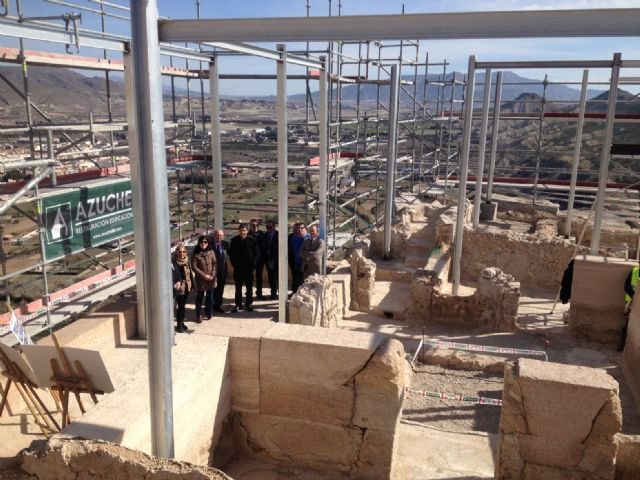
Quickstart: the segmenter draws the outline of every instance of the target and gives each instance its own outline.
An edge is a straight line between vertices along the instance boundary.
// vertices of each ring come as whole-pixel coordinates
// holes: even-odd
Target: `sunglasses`
[[[202,240],[198,243],[202,243],[206,244],[209,242],[206,240]]]

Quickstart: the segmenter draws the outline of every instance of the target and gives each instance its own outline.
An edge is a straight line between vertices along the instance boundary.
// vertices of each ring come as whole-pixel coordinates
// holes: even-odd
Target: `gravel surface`
[[[453,400],[443,400],[413,393],[406,392],[403,409],[403,418],[443,430],[456,432],[475,431],[498,433],[501,407],[488,405],[481,405]],[[412,381],[411,389],[415,390],[486,397],[496,399],[501,399],[503,386],[503,376],[484,372],[453,370],[434,365],[416,364]]]

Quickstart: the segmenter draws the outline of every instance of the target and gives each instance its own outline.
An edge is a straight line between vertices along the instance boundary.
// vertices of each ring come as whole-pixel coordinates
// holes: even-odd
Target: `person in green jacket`
[[[620,343],[618,346],[618,351],[623,351],[625,346],[630,312],[635,292],[640,276],[640,267],[636,266],[631,271],[627,277],[624,287],[625,295],[625,318],[621,333],[621,338]]]

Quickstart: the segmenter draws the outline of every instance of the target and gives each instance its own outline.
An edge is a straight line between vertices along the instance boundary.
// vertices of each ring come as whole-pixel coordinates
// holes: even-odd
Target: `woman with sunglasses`
[[[186,302],[190,292],[193,288],[194,284],[194,279],[187,253],[185,245],[183,243],[178,244],[172,257],[172,266],[173,292],[175,311],[176,324],[175,332],[182,333],[189,331],[184,322],[185,318],[185,310]]]
[[[202,323],[201,310],[203,299],[205,304],[205,319],[208,320],[212,317],[213,303],[213,292],[216,285],[216,259],[214,251],[210,248],[208,237],[203,235],[199,237],[198,242],[193,252],[191,262],[191,266],[195,276],[197,291],[195,303],[196,323]]]

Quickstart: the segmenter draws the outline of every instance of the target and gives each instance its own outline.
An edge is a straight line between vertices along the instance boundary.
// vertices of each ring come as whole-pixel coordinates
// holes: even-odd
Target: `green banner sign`
[[[125,181],[92,187],[85,187],[72,191],[46,197],[41,199],[40,206],[41,221],[45,229],[45,259],[49,261],[115,240],[133,233],[133,219],[131,181]]]

